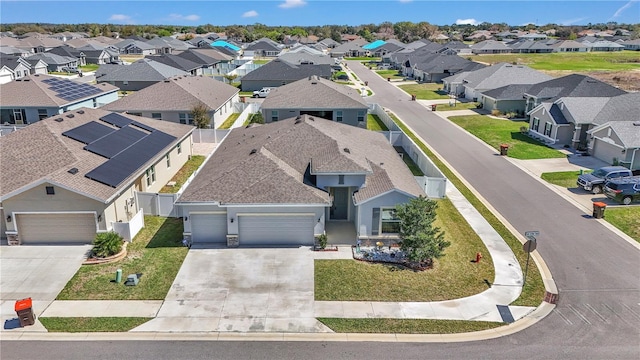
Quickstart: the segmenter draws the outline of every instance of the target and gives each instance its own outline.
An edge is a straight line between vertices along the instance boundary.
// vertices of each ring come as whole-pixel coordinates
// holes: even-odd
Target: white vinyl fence
[[[141,208],[136,215],[131,218],[129,222],[112,222],[112,227],[115,232],[122,236],[125,241],[131,242],[137,234],[144,226],[144,212],[142,208]]]

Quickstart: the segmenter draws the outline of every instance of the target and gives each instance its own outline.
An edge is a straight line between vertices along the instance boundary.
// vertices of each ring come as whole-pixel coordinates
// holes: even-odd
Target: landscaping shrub
[[[123,238],[117,233],[113,231],[102,233],[97,234],[94,240],[93,254],[95,257],[102,258],[108,257],[116,254],[121,251],[123,242]]]
[[[322,234],[318,236],[317,237],[318,245],[321,249],[325,249],[327,245],[327,238],[326,234]]]
[[[500,116],[502,114],[500,110],[495,109],[491,111],[491,114],[494,116]]]
[[[250,122],[250,124],[256,123],[259,124],[265,124],[264,119],[262,115],[262,113],[258,112],[252,115]]]

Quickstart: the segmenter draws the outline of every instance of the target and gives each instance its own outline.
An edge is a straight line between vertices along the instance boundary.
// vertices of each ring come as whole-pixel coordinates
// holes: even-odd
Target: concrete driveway
[[[16,300],[31,297],[33,301],[33,307],[36,317],[40,315],[55,298],[77,271],[91,249],[91,245],[70,246],[0,246],[0,305],[4,331],[7,327],[6,321],[15,318],[14,305]],[[37,324],[29,329],[36,330],[42,325]]]
[[[201,249],[191,248],[156,318],[132,331],[184,332],[189,331],[253,332],[331,332],[314,318],[314,268],[312,251],[307,248],[271,248]]]

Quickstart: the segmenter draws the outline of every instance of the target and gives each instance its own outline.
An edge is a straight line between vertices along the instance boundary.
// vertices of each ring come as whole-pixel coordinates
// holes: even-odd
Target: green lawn
[[[85,332],[126,332],[152,319],[153,318],[135,317],[109,317],[87,318],[78,317],[72,318],[40,317],[39,319],[48,332],[66,332],[70,333]]]
[[[82,70],[84,72],[96,71],[99,67],[99,65],[97,64],[87,64],[85,65],[77,67]]]
[[[402,79],[405,77],[397,70],[376,70],[377,75],[378,74],[385,79],[389,78],[394,79]]]
[[[592,52],[570,53],[527,54],[502,54],[480,55],[464,56],[475,61],[487,63],[494,63],[505,62],[522,64],[538,70],[560,70],[583,71],[622,71],[627,70],[640,69],[640,57],[637,51],[622,51],[618,52]]]
[[[640,207],[636,206],[626,206],[624,207],[607,208],[605,212],[605,220],[612,224],[626,234],[640,243]]]
[[[182,244],[183,223],[182,218],[166,218],[154,216],[145,216],[145,226],[128,246],[128,254],[124,259],[112,264],[92,265],[83,265],[68,283],[58,296],[56,300],[160,300],[164,299],[178,272],[188,251]],[[125,286],[124,282],[114,283],[116,269],[122,269],[124,279],[128,274],[142,273],[139,284],[135,286]]]
[[[442,84],[430,83],[424,83],[422,84],[411,84],[401,85],[398,87],[406,92],[411,95],[416,95],[417,99],[424,100],[445,99],[449,99],[449,95],[442,91],[437,89],[442,89]]]
[[[453,116],[448,118],[453,122],[496,149],[499,149],[501,144],[509,144],[508,156],[518,159],[534,159],[561,158],[567,156],[562,153],[549,147],[544,144],[521,133],[520,128],[527,125],[527,123],[492,118],[487,116],[479,115],[473,115],[469,116]]]
[[[436,107],[436,111],[454,111],[459,110],[476,109],[476,103],[472,102],[460,103],[462,102],[455,101],[455,103],[452,101],[451,103],[455,105],[453,106],[448,105],[450,104],[437,104]]]
[[[249,96],[249,97],[253,96],[253,91],[240,91],[239,94],[239,96]]]
[[[386,333],[409,334],[449,334],[471,332],[496,328],[504,325],[505,323],[476,321],[442,320],[422,319],[390,319],[368,318],[347,319],[337,318],[319,318],[317,319],[337,333]]]
[[[552,184],[567,188],[575,188],[578,176],[580,175],[580,171],[564,171],[562,172],[554,172],[542,173],[541,176],[542,179]]]
[[[256,64],[265,64],[271,61],[270,59],[261,59],[259,60],[253,60],[253,63]]]
[[[424,174],[420,168],[415,163],[408,154],[404,153],[403,158],[403,160],[414,176],[424,176]]]
[[[388,131],[388,129],[386,126],[380,119],[376,114],[368,114],[367,117],[367,129],[374,131]]]
[[[483,216],[505,241],[514,253],[522,268],[526,261],[527,255],[523,250],[522,245],[516,236],[509,231],[506,227],[465,185],[436,155],[409,130],[407,126],[391,113],[390,116],[394,121],[425,153],[447,178]],[[542,302],[545,292],[544,283],[537,267],[535,266],[530,266],[526,283],[519,298],[510,305],[519,306],[537,306]]]
[[[489,288],[485,282],[493,282],[495,274],[492,261],[480,239],[448,199],[440,199],[438,204],[436,225],[444,231],[446,239],[451,242],[451,246],[446,249],[444,257],[434,260],[434,269],[418,272],[390,265],[368,263],[355,260],[315,260],[315,299],[331,301],[439,301],[459,298],[479,293]],[[477,252],[485,254],[484,260],[477,264],[471,262]]]
[[[232,113],[219,128],[220,129],[229,129],[234,123],[240,115],[240,113]]]
[[[205,156],[199,155],[192,155],[182,167],[173,177],[171,180],[176,182],[175,186],[171,186],[165,185],[162,189],[161,187],[160,193],[176,193],[182,186],[186,181],[201,165],[205,161]]]
[[[333,72],[332,77],[333,79],[337,79],[339,77],[337,76],[346,75],[348,74],[344,71],[338,71],[334,73]]]

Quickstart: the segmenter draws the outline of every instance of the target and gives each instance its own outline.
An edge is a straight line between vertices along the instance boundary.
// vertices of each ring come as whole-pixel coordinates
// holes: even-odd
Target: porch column
[[[573,136],[572,138],[572,142],[571,146],[576,149],[580,142],[580,137],[582,130],[582,125],[580,124],[576,124],[574,128]]]

